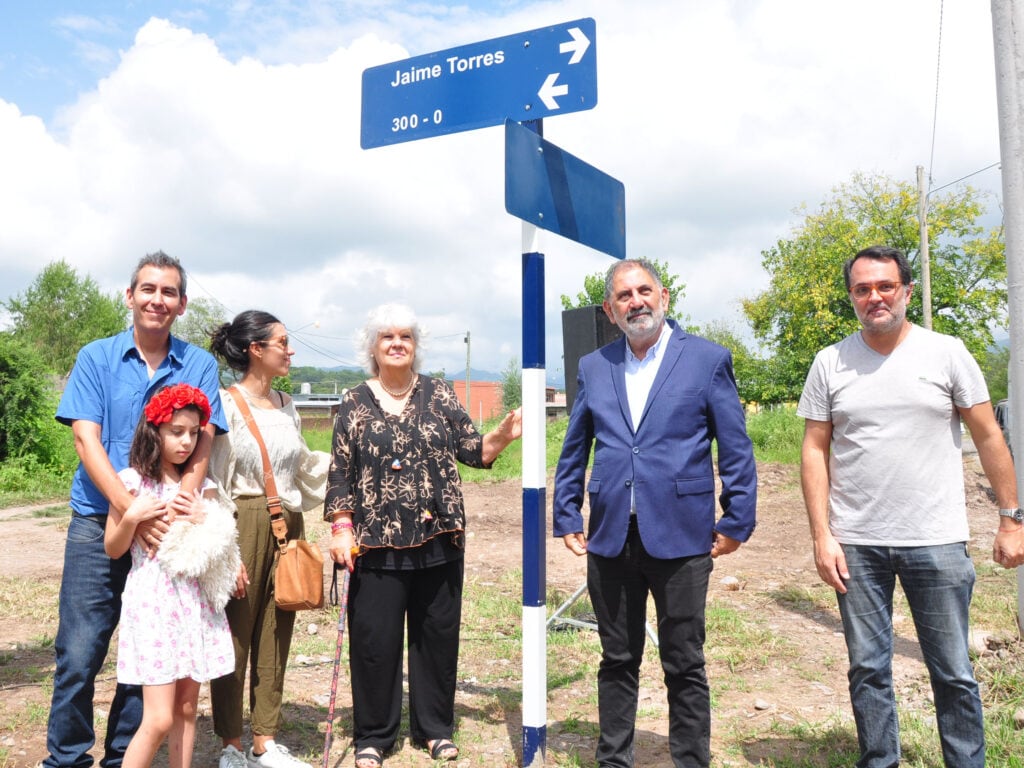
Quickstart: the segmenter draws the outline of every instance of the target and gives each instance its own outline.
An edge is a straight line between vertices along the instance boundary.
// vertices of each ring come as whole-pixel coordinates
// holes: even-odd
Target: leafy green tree
[[[172,332],[175,336],[203,349],[210,350],[210,335],[213,330],[227,321],[223,305],[214,300],[201,297],[189,299],[186,306],[185,314],[176,320]]]
[[[726,347],[732,353],[734,373],[740,398],[745,402],[761,401],[760,372],[764,363],[753,354],[735,331],[724,321],[715,321],[699,327],[689,328],[690,332]]]
[[[503,410],[506,412],[522,406],[522,385],[520,365],[517,357],[513,357],[501,373],[502,395]]]
[[[0,463],[14,457],[36,454],[40,448],[39,439],[46,421],[53,421],[50,374],[42,358],[31,345],[9,332],[2,332],[0,336]]]
[[[985,357],[980,363],[983,372],[988,386],[990,398],[993,404],[1008,397],[1010,350],[1008,346],[994,346],[986,351]]]
[[[173,335],[205,350],[209,350],[211,341],[210,334],[218,327],[227,321],[223,305],[214,300],[201,297],[188,299],[185,313],[175,321],[172,331]],[[239,378],[222,359],[217,358],[220,381],[228,386]],[[276,388],[283,389],[275,384]]]
[[[844,261],[866,246],[881,244],[899,248],[907,254],[916,275],[920,272],[916,185],[879,175],[856,174],[850,182],[838,186],[816,212],[809,212],[791,237],[762,252],[762,265],[771,277],[768,289],[743,303],[744,312],[756,336],[773,354],[775,382],[783,399],[797,398],[815,352],[860,328],[843,283],[842,268]],[[1006,274],[1001,230],[987,230],[976,221],[985,212],[978,192],[967,187],[960,190],[930,196],[928,213],[934,330],[960,338],[979,361],[992,344],[992,328],[1006,324]],[[920,323],[922,314],[921,291],[916,289],[907,312],[909,320]]]
[[[606,272],[596,272],[584,277],[584,289],[576,295],[575,299],[563,294],[560,298],[563,309],[567,310],[603,304],[604,300]],[[664,261],[652,260],[651,262],[656,269],[663,286],[668,289],[670,298],[667,316],[674,319],[682,319],[675,312],[678,300],[685,296],[685,284],[679,282],[679,276],[670,273],[668,263]]]
[[[49,369],[63,376],[70,372],[78,352],[86,343],[124,330],[127,326],[127,311],[122,297],[118,294],[103,294],[92,277],[82,277],[64,261],[60,260],[46,266],[25,293],[14,297],[4,303],[12,318],[12,333],[34,348]]]
[[[773,358],[765,359],[752,351],[729,325],[721,321],[714,321],[698,328],[688,329],[693,333],[715,342],[729,349],[732,354],[734,374],[736,378],[738,394],[743,402],[768,404],[777,403],[787,399],[787,390],[781,385],[777,361]]]

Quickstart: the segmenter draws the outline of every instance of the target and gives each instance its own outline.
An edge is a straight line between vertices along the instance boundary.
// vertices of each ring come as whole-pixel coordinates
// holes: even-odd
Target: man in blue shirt
[[[94,680],[104,662],[121,610],[121,596],[131,564],[130,552],[113,561],[104,552],[104,528],[109,508],[124,513],[133,498],[116,474],[127,465],[133,433],[147,399],[165,386],[185,381],[204,390],[213,412],[181,481],[182,495],[199,487],[204,479],[214,434],[228,429],[220,404],[218,367],[211,354],[170,335],[171,325],[186,309],[186,275],[178,260],[158,251],[139,260],[126,293],[126,304],[132,313],[133,327],[117,335],[89,343],[80,351],[55,417],[71,427],[80,461],[71,488],[72,519],[68,529],[59,606],[59,626],[55,642],[56,666],[47,737],[48,755],[42,763],[48,768],[86,768],[94,762],[89,752],[95,742],[93,715]],[[141,687],[118,685],[108,716],[102,767],[120,767],[125,750],[142,717]],[[167,524],[156,522],[139,533],[147,547],[157,547]]]

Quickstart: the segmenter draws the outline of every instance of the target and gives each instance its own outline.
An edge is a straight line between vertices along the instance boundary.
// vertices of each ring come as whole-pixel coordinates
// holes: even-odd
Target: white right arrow
[[[555,82],[559,76],[559,73],[549,74],[537,95],[538,95],[546,107],[550,110],[555,110],[560,107],[554,97],[559,96],[564,96],[568,94],[569,88],[567,84],[555,85]]]
[[[590,41],[578,27],[567,29],[573,40],[564,42],[560,44],[560,53],[574,52],[568,63],[572,65],[579,63],[585,53],[590,45]]]

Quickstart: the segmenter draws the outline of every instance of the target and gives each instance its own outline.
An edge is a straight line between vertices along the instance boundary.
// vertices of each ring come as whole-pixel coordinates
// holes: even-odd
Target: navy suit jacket
[[[626,393],[625,376],[626,338],[621,338],[583,357],[579,363],[578,388],[555,477],[553,534],[557,537],[584,531],[581,509],[588,461],[593,442],[594,462],[586,490],[589,496],[588,552],[609,558],[618,555],[624,546],[629,526],[631,493],[635,495],[638,528],[645,550],[655,558],[668,559],[709,553],[714,530],[742,542],[747,540],[755,527],[756,467],[733,374],[731,354],[723,347],[685,332],[669,320],[672,331],[638,427],[634,432]],[[722,514],[716,525],[715,486],[711,441],[717,442]]]

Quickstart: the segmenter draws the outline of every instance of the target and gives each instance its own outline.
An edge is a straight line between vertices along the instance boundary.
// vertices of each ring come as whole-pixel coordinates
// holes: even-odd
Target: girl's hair
[[[211,333],[210,351],[225,361],[230,368],[244,374],[250,366],[249,348],[253,342],[265,342],[270,339],[272,326],[281,323],[277,318],[268,312],[257,310],[247,310],[240,313],[229,323],[225,323],[214,329]]]
[[[422,362],[421,347],[426,332],[421,328],[413,311],[405,305],[394,303],[388,303],[372,309],[368,314],[366,323],[360,334],[357,351],[357,360],[367,372],[374,376],[379,375],[379,366],[373,355],[380,333],[390,328],[408,328],[412,332],[415,348],[412,366],[412,371],[418,373]]]
[[[193,410],[199,417],[201,427],[208,423],[211,413],[209,402],[202,390],[187,384],[176,384],[162,389],[152,397],[145,407],[136,428],[129,453],[129,465],[145,478],[158,482],[162,480],[162,452],[159,425],[170,421],[174,413],[181,410]]]

